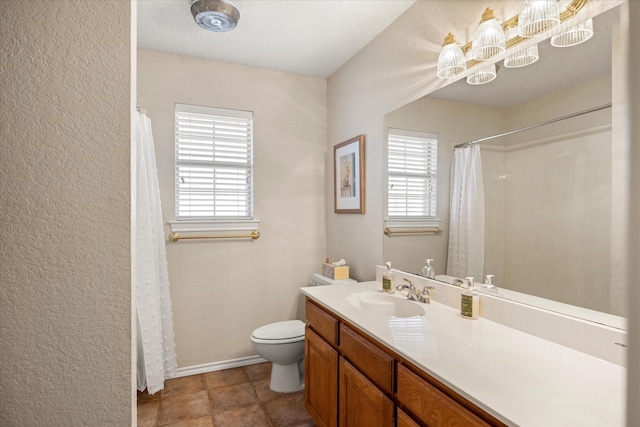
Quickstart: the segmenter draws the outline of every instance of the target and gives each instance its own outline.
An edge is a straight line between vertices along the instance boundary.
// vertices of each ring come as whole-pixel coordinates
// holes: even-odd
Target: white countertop
[[[437,302],[428,305],[420,304],[425,310],[425,316],[400,318],[368,313],[347,302],[348,295],[360,292],[378,291],[382,285],[378,282],[363,282],[355,284],[309,287],[302,288],[301,292],[355,325],[379,342],[396,352],[473,403],[507,424],[517,426],[563,427],[576,426],[611,427],[624,425],[625,411],[626,371],[624,367],[520,331],[486,319],[470,320],[461,317],[458,310]],[[406,298],[402,293],[396,292],[397,298]]]

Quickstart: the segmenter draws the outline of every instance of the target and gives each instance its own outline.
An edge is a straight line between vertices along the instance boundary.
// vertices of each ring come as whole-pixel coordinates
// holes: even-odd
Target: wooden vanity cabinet
[[[399,408],[398,407],[397,414],[397,422],[396,427],[422,427],[418,423],[413,420],[412,418]]]
[[[394,402],[390,399],[345,359],[340,358],[339,367],[339,386],[340,390],[339,397],[339,426],[344,427],[394,427],[394,413],[395,407]]]
[[[336,427],[338,423],[338,417],[336,396],[338,395],[338,352],[319,336],[307,327],[305,331],[305,382],[304,393],[305,407],[316,423],[318,427]]]
[[[505,427],[502,423],[409,363],[390,349],[378,343],[364,333],[307,298],[306,305],[307,320],[305,348],[305,407],[319,427],[474,427],[496,426]]]
[[[421,421],[431,427],[466,427],[470,426],[489,427],[490,425],[479,418],[466,408],[447,396],[434,386],[411,371],[405,366],[398,364],[397,371],[397,399]]]

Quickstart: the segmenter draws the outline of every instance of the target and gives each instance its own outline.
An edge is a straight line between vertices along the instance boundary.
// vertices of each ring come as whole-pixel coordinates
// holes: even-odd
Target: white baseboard
[[[267,362],[267,360],[257,355],[252,356],[235,359],[225,361],[215,362],[187,367],[178,368],[176,374],[171,378],[177,378],[222,370],[223,370]]]

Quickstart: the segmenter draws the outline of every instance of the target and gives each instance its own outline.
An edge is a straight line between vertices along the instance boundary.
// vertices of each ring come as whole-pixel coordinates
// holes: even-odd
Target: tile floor
[[[316,427],[304,406],[303,392],[283,394],[274,392],[269,389],[271,363],[264,363],[237,368],[167,380],[163,390],[153,395],[138,392],[137,405],[138,427],[180,426],[185,427]]]

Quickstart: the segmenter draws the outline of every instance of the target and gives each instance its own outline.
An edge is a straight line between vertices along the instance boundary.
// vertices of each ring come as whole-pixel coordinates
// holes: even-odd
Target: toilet
[[[257,354],[272,363],[272,367],[270,383],[270,389],[277,392],[288,393],[299,391],[303,389],[303,368],[305,324],[299,320],[289,320],[268,324],[254,330],[250,337],[253,347]]]
[[[250,337],[253,347],[257,354],[268,361],[272,362],[272,368],[270,384],[270,389],[277,392],[288,393],[302,390],[304,386],[303,374],[304,368],[304,344],[305,324],[299,320],[289,320],[268,324],[254,330]],[[313,274],[309,282],[309,286],[319,286],[358,283],[351,278],[338,280],[329,279],[320,274]]]

